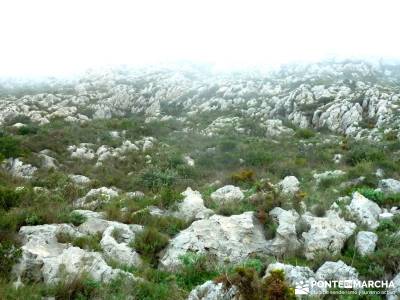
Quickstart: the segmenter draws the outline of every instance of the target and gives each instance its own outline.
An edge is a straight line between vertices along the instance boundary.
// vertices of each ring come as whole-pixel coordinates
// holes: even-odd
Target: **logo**
[[[300,281],[300,282],[296,284],[295,289],[295,295],[308,295],[310,293],[309,284],[309,283],[304,281]]]

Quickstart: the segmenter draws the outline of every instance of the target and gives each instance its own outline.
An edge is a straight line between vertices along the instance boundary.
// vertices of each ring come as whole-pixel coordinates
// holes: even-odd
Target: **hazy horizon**
[[[2,46],[0,50],[0,76],[50,76],[83,71],[88,68],[126,64],[131,65],[156,64],[162,62],[186,61],[211,63],[222,69],[260,65],[277,66],[284,63],[318,61],[329,58],[370,59],[400,59],[400,42],[396,40],[397,21],[396,17],[400,4],[395,1],[289,1],[200,1],[177,0],[165,1],[71,1],[62,0],[56,1],[45,0],[33,1],[18,0],[10,1],[1,1],[0,8],[3,13],[0,23],[2,34]]]

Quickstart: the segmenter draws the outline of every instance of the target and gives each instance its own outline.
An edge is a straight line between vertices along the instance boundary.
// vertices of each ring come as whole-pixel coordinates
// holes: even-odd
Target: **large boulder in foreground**
[[[304,240],[304,253],[307,259],[313,259],[315,254],[320,251],[327,251],[335,255],[339,253],[346,241],[353,233],[356,227],[356,224],[345,220],[339,216],[337,212],[329,210],[324,217],[316,217],[308,213],[304,214],[302,217],[309,225],[311,229],[306,232],[302,233]]]
[[[164,269],[173,270],[181,264],[180,257],[188,253],[196,253],[214,256],[220,264],[225,262],[234,263],[238,263],[248,258],[254,254],[261,254],[266,253],[267,242],[264,236],[263,226],[259,222],[252,212],[245,212],[245,213],[228,217],[219,215],[214,215],[208,219],[200,220],[193,222],[190,227],[182,231],[175,237],[171,240],[160,261],[160,267]]]
[[[78,227],[67,224],[56,224],[21,227],[19,234],[22,244],[22,256],[19,263],[14,266],[14,272],[18,279],[17,283],[34,281],[39,282],[43,281],[48,284],[56,283],[62,280],[67,280],[77,278],[85,272],[97,281],[107,282],[120,274],[133,279],[132,275],[119,269],[114,269],[107,264],[106,260],[110,259],[122,265],[137,266],[141,264],[141,260],[139,256],[128,244],[143,227],[139,225],[129,225],[102,219],[102,214],[83,210],[78,210],[73,213],[79,213],[88,219]],[[94,234],[103,235],[99,244],[103,251],[95,252],[73,246],[72,241],[77,238],[89,237]]]
[[[368,229],[372,230],[376,229],[379,225],[378,219],[382,211],[380,207],[374,202],[368,199],[359,193],[355,192],[352,199],[351,203],[347,206],[347,210],[353,215],[360,224],[365,225]]]
[[[108,282],[117,277],[118,275],[123,274],[124,276],[134,278],[131,274],[118,269],[114,269],[107,265],[100,253],[94,252],[89,252],[77,247],[69,247],[63,251],[59,256],[51,256],[44,259],[42,270],[44,282],[48,284],[51,284],[70,279],[79,278],[79,276],[88,273],[95,281]]]

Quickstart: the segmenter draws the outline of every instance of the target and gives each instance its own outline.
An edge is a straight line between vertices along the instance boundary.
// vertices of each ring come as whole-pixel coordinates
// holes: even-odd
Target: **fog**
[[[399,1],[376,1],[310,0],[298,1],[206,0],[199,1],[183,0],[110,1],[78,0],[1,0],[0,5],[1,16],[0,21],[1,40],[0,51],[0,75],[12,76],[19,75],[53,75],[70,73],[93,67],[126,64],[138,65],[180,61],[209,62],[221,68],[228,68],[266,65],[272,66],[295,61],[314,61],[326,58],[398,58],[400,54],[398,14],[400,7]]]

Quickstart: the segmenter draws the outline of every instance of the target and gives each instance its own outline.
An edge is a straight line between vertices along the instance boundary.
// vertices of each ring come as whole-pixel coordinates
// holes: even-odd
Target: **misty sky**
[[[400,58],[399,20],[400,1],[314,0],[281,0],[277,1],[227,0],[141,0],[114,0],[110,1],[92,0],[0,0],[0,75],[65,73],[99,65],[156,63],[160,61],[190,60],[211,62],[223,67],[268,64],[274,65],[297,60],[317,60],[327,57],[362,57],[366,56]]]

